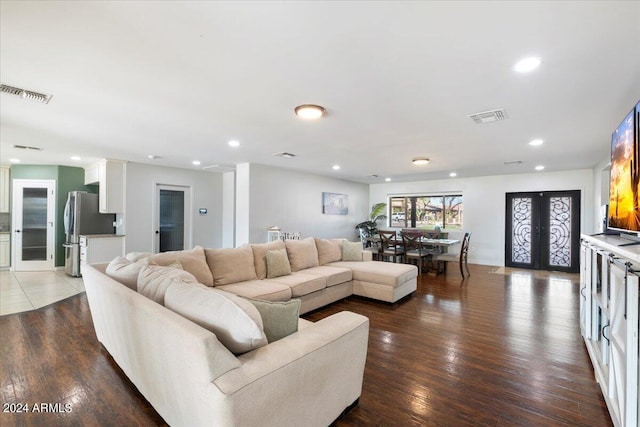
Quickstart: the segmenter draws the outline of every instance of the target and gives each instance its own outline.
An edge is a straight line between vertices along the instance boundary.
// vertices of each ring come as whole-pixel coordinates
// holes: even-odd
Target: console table
[[[630,241],[617,236],[591,236],[582,234],[581,239],[580,266],[580,327],[594,370],[595,378],[600,386],[614,425],[618,427],[637,427],[638,423],[639,345],[638,335],[639,325],[639,301],[640,245],[623,246]]]

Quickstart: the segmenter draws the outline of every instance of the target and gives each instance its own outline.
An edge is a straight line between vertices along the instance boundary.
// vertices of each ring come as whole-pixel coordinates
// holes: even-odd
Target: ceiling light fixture
[[[529,142],[529,145],[534,146],[539,146],[543,144],[545,142],[541,139],[534,139]]]
[[[390,182],[391,180],[391,178],[385,178],[385,182]]]
[[[13,158],[8,160],[10,161],[8,162],[13,163],[18,163],[22,162],[18,159]]]
[[[456,177],[457,175],[457,173],[456,172],[452,172],[448,175],[451,177]]]
[[[326,110],[322,106],[311,104],[303,104],[295,107],[294,111],[296,115],[302,119],[307,120],[313,120],[318,119],[326,115]]]
[[[71,156],[71,160],[78,161],[82,160],[80,156]]]
[[[529,57],[521,60],[516,63],[514,67],[515,72],[524,73],[530,72],[538,68],[541,63],[540,57]]]
[[[196,166],[198,166],[202,163],[201,162],[197,160],[193,160],[195,161],[192,161],[192,164]]]
[[[332,166],[333,171],[334,170],[339,170],[341,169],[340,165],[336,165],[338,164]]]
[[[540,171],[545,169],[545,166],[541,165],[539,165],[535,167],[536,172],[537,171]]]
[[[232,147],[236,147],[240,146],[240,142],[237,140],[230,140],[228,143],[229,146]]]
[[[429,163],[430,159],[428,158],[423,157],[413,158],[412,163],[415,165],[425,165]]]

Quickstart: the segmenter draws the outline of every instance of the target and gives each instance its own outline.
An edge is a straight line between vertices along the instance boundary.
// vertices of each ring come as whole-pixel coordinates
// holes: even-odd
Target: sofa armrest
[[[238,357],[241,366],[222,375],[212,382],[221,393],[246,403],[225,420],[230,425],[329,425],[345,408],[358,399],[361,393],[368,341],[369,319],[361,315],[346,311],[332,315],[280,340]],[[246,402],[253,403],[249,408]]]

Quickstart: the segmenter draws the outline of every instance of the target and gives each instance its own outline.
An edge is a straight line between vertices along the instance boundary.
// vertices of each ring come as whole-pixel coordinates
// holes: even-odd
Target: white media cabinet
[[[640,245],[622,246],[630,241],[615,235],[601,235],[591,236],[582,234],[581,239],[580,268],[580,322],[581,332],[594,369],[595,379],[599,383],[614,425],[618,427],[637,427],[640,419],[638,413],[639,362],[638,358],[639,348],[638,332],[639,328],[639,303]]]

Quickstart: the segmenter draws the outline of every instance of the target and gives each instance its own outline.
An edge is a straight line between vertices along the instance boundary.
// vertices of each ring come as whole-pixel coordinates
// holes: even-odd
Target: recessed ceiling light
[[[237,140],[230,140],[228,143],[229,146],[232,147],[238,147],[240,144],[241,143]]]
[[[523,59],[516,63],[514,67],[515,71],[521,73],[525,73],[530,72],[538,68],[541,63],[540,57],[529,57]]]
[[[71,156],[71,159],[75,161],[79,161],[82,160],[81,157],[77,156]]]
[[[18,159],[13,158],[8,160],[10,161],[8,162],[13,163],[18,163],[22,162]]]
[[[534,139],[529,142],[529,145],[534,146],[539,146],[543,144],[545,142],[541,139]]]
[[[452,172],[448,175],[451,177],[456,177],[457,175],[457,173],[456,172]]]
[[[427,158],[423,157],[413,158],[412,163],[415,165],[424,165],[428,164],[430,160]]]
[[[535,167],[535,170],[538,171],[544,170],[546,168],[542,165],[539,165]]]
[[[385,182],[390,182],[391,180],[391,178],[385,178]]]
[[[340,165],[333,165],[332,168],[334,170],[339,170],[341,169]]]
[[[195,161],[192,161],[192,164],[196,166],[198,166],[202,163],[201,162],[197,160],[193,160]]]
[[[305,120],[314,120],[320,118],[326,114],[326,110],[322,106],[311,104],[303,104],[295,107],[294,111],[297,116]]]

